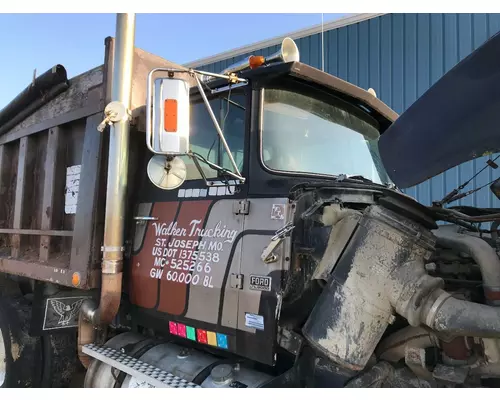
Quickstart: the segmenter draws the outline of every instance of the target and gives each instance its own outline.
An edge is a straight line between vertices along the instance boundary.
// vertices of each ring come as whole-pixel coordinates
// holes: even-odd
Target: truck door
[[[215,325],[218,332],[222,331],[228,333],[230,338],[234,338],[234,331],[237,327],[238,297],[238,288],[225,285],[232,276],[240,275],[241,261],[241,245],[238,240],[243,230],[244,215],[238,211],[240,201],[246,197],[246,187],[231,185],[226,187],[208,188],[209,209],[206,214],[206,220],[200,241],[198,257],[199,262],[206,262],[204,266],[209,268],[211,272],[204,275],[208,285],[191,285],[188,306],[185,317],[193,320],[206,322]],[[245,98],[243,94],[227,93],[217,100],[213,110],[219,110],[219,121],[225,137],[240,172],[244,167],[245,117]],[[224,168],[232,170],[228,155],[214,132],[210,137],[210,148],[218,155],[218,159],[213,161]],[[207,121],[203,126],[213,126]],[[205,108],[202,115],[206,115]],[[235,183],[230,179],[228,183]]]
[[[131,302],[144,312],[136,314],[139,318],[145,314],[164,321],[162,326],[168,326],[171,334],[234,351],[236,339],[238,304],[238,288],[230,285],[232,276],[239,276],[241,267],[241,242],[238,238],[243,230],[244,215],[238,212],[239,202],[247,196],[246,186],[229,179],[226,186],[208,187],[191,159],[185,157],[188,178],[179,189],[168,191],[155,188],[146,176],[136,213],[137,225],[131,261],[131,279],[130,294]],[[234,93],[210,100],[212,108],[217,116],[234,158],[240,169],[244,170],[245,114],[246,110],[244,93]],[[193,151],[210,161],[228,169],[232,169],[204,104],[200,101],[192,105],[190,146]],[[221,182],[221,177],[205,164],[200,163],[207,178],[216,182]]]

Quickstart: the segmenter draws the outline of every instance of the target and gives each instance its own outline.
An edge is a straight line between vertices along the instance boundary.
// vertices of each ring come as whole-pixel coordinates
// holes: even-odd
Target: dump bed
[[[33,105],[24,108],[7,122],[0,124],[0,272],[8,273],[80,288],[92,288],[99,285],[106,187],[107,141],[108,129],[101,133],[96,129],[103,119],[104,106],[110,101],[112,76],[114,38],[106,38],[104,64],[69,80],[69,85],[51,100],[28,115]],[[135,116],[142,114],[146,98],[146,76],[153,67],[179,67],[159,57],[135,48],[132,93],[132,111]],[[140,128],[131,129],[131,149],[145,142]],[[134,157],[131,157],[130,174],[134,173]]]

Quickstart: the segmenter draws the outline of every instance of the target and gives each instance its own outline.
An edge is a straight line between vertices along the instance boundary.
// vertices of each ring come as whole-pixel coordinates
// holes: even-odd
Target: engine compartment
[[[322,231],[310,245],[322,249],[310,255],[310,286],[318,285],[320,294],[308,310],[302,331],[309,346],[339,368],[344,376],[343,384],[356,387],[374,386],[480,386],[489,379],[498,377],[499,348],[498,297],[500,266],[497,249],[497,234],[473,233],[455,224],[436,225],[430,212],[404,196],[393,196],[384,191],[365,192],[359,189],[357,198],[353,197],[352,190],[324,189],[301,192],[296,201],[303,206],[296,212],[308,221],[311,231]],[[310,237],[306,227],[302,237]]]

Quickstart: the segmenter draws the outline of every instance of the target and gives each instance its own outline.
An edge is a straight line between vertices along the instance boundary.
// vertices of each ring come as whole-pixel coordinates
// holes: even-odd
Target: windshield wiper
[[[361,175],[352,175],[340,174],[335,177],[336,180],[340,182],[345,181],[359,181],[369,183],[374,183],[373,181]]]
[[[374,183],[373,181],[361,175],[350,175],[345,177],[349,179],[359,180],[370,183]]]
[[[396,189],[396,186],[391,183],[377,183],[367,178],[362,175],[348,175],[342,174],[335,177],[338,182],[346,181],[347,182],[362,182],[371,184],[381,186],[392,189]]]

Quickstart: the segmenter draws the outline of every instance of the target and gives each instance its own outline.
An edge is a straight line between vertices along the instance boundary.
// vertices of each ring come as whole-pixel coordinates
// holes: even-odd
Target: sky
[[[0,65],[0,109],[4,107],[31,82],[35,68],[40,75],[58,63],[64,65],[70,78],[80,74],[103,63],[104,51],[104,38],[115,35],[116,14],[0,14],[0,36],[2,40],[1,52],[3,61]],[[321,14],[136,14],[136,46],[174,62],[181,64],[185,63],[301,29],[321,23]],[[347,14],[323,14],[324,22],[336,19]]]

